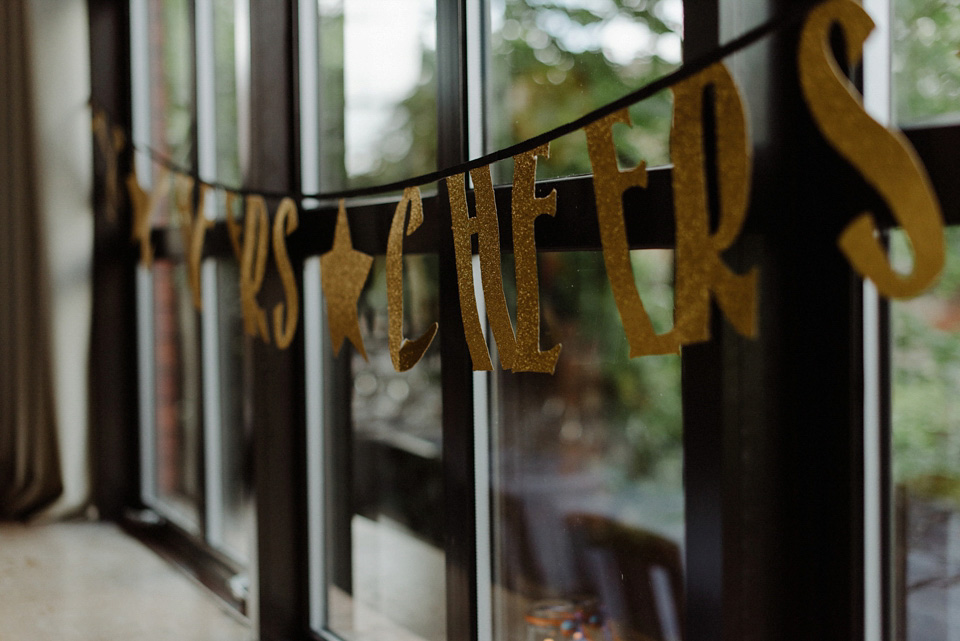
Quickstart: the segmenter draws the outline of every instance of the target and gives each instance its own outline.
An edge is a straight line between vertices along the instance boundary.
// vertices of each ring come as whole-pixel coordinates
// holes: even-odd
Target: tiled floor
[[[152,552],[111,525],[95,523],[71,523],[33,527],[14,524],[0,524],[0,641],[248,641],[254,637],[248,626],[229,613],[206,592]]]

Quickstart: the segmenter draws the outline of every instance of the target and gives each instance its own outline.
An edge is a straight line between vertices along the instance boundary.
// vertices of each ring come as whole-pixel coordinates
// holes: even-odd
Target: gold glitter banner
[[[549,141],[580,130],[586,136],[603,260],[632,357],[677,352],[683,345],[709,340],[711,298],[738,334],[753,338],[758,329],[758,268],[735,274],[721,257],[735,243],[747,219],[752,165],[745,104],[722,58],[783,27],[803,22],[797,57],[800,86],[811,115],[823,136],[881,197],[907,235],[914,252],[913,269],[904,275],[892,269],[871,212],[862,212],[841,233],[837,244],[856,272],[875,283],[883,296],[904,297],[918,294],[933,283],[944,265],[943,215],[924,168],[903,135],[874,121],[863,109],[860,98],[834,58],[830,44],[831,29],[841,30],[848,64],[854,65],[873,22],[860,6],[850,0],[828,0],[809,9],[799,9],[755,29],[629,95],[549,132],[467,163],[403,181],[359,189],[319,194],[258,193],[202,181],[148,150],[160,167],[149,193],[142,188],[134,170],[126,179],[132,214],[132,238],[139,244],[141,265],[152,265],[151,218],[166,203],[173,184],[173,208],[182,236],[189,284],[196,309],[202,309],[200,269],[206,232],[215,224],[205,213],[216,189],[225,192],[225,227],[235,258],[240,264],[239,286],[245,333],[271,341],[267,315],[257,299],[268,267],[270,225],[265,197],[280,200],[272,225],[272,255],[283,289],[283,301],[272,309],[273,341],[282,350],[294,340],[300,312],[299,290],[286,242],[299,228],[298,204],[303,198],[340,199],[332,247],[320,259],[329,330],[335,355],[346,339],[367,358],[357,306],[374,258],[353,248],[344,197],[404,190],[395,210],[386,245],[387,340],[392,364],[397,371],[407,371],[421,360],[439,331],[436,321],[416,340],[403,337],[403,240],[422,226],[425,214],[419,186],[445,180],[452,226],[439,240],[453,244],[463,328],[474,370],[491,370],[493,365],[476,298],[473,245],[475,236],[484,304],[501,367],[520,372],[554,373],[562,345],[541,350],[539,290],[535,222],[539,216],[557,217],[558,196],[555,190],[543,197],[535,196],[537,158],[549,156]],[[666,88],[674,93],[674,117],[670,135],[671,173],[676,233],[674,327],[658,335],[643,305],[631,261],[626,229],[628,217],[643,217],[646,212],[626,210],[623,197],[626,190],[647,187],[646,163],[621,171],[612,133],[613,124],[631,125],[627,107]],[[491,163],[512,159],[514,171],[510,212],[517,292],[515,325],[508,311],[501,269],[500,225],[491,176]],[[118,205],[120,153],[128,137],[98,110],[92,126],[105,169],[104,204],[109,219]],[[711,233],[707,171],[715,168],[717,228]],[[472,179],[475,211],[470,213],[466,175]],[[713,123],[704,123],[704,113],[712,113]],[[703,108],[709,94],[713,109]]]

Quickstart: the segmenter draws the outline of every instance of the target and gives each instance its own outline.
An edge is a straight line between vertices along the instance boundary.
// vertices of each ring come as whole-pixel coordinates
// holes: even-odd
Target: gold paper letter
[[[661,336],[656,334],[637,291],[630,261],[624,218],[622,198],[624,192],[631,187],[647,187],[646,165],[642,160],[636,168],[623,172],[619,170],[611,129],[615,122],[631,125],[628,112],[624,108],[585,127],[589,154],[594,175],[593,181],[602,249],[607,273],[630,347],[630,357],[676,352],[680,342],[671,333]]]
[[[487,313],[499,353],[501,365],[506,369],[512,368],[516,351],[516,341],[512,324],[507,309],[503,289],[500,260],[499,228],[489,165],[469,172],[475,186],[477,216],[469,217],[463,175],[453,176],[447,179],[450,201],[461,308],[465,332],[474,370],[491,370],[492,366],[480,324],[474,294],[470,237],[477,233],[482,285]]]
[[[674,164],[672,175],[676,223],[675,327],[671,332],[677,345],[709,340],[709,298],[712,291],[719,305],[738,333],[753,337],[756,333],[756,302],[757,268],[744,275],[734,274],[721,260],[720,253],[730,247],[741,230],[746,214],[751,166],[743,106],[733,79],[724,65],[718,63],[674,86],[674,122],[671,132],[671,157]],[[713,85],[716,120],[716,162],[719,198],[719,220],[716,234],[710,235],[704,148],[703,105],[704,88]]]
[[[423,214],[422,201],[419,186],[404,189],[402,200],[397,205],[389,233],[387,247],[386,264],[388,321],[388,343],[392,362],[396,371],[401,372],[407,371],[419,362],[437,333],[438,323],[434,322],[432,326],[418,338],[412,341],[403,337],[403,276],[402,245],[407,206],[410,205],[410,219],[406,235],[412,234],[423,223]]]
[[[122,128],[117,125],[110,127],[106,113],[99,109],[95,109],[93,117],[93,130],[98,147],[103,157],[105,165],[105,219],[111,223],[116,221],[119,198],[118,189],[118,172],[119,152],[125,147],[125,135]]]
[[[203,245],[206,230],[213,226],[213,222],[205,218],[205,202],[209,189],[209,185],[201,184],[197,207],[194,214],[191,200],[193,195],[194,179],[186,175],[178,175],[176,181],[175,200],[180,219],[180,228],[185,248],[187,252],[188,280],[192,295],[194,306],[198,311],[202,311],[202,294],[200,272]]]
[[[131,201],[133,213],[132,240],[138,241],[140,246],[140,261],[142,265],[148,268],[152,267],[153,257],[153,249],[150,239],[151,228],[150,219],[155,208],[168,192],[170,185],[167,171],[161,169],[157,174],[152,192],[148,194],[141,188],[135,168],[127,177],[126,182]]]
[[[240,224],[236,222],[234,214],[234,203],[242,205],[243,201],[241,195],[227,190],[226,195],[226,226],[228,234],[237,262],[242,261],[242,249],[241,244],[242,228]]]
[[[914,264],[911,274],[902,275],[893,270],[876,235],[876,226],[869,212],[863,212],[848,225],[839,238],[840,247],[857,272],[873,281],[882,295],[898,298],[916,295],[932,284],[943,267],[945,255],[942,214],[926,173],[905,137],[898,132],[887,129],[869,117],[864,110],[857,94],[834,60],[828,42],[831,27],[836,23],[843,28],[848,61],[854,65],[860,58],[862,45],[874,24],[863,8],[848,0],[832,0],[817,6],[810,12],[800,38],[798,63],[801,87],[813,117],[824,136],[845,159],[860,170],[865,180],[881,195],[908,236],[914,252]]]
[[[260,335],[265,342],[270,343],[265,312],[256,301],[256,296],[262,285],[265,273],[268,249],[268,227],[266,202],[262,196],[249,195],[246,204],[245,227],[243,237],[243,252],[240,268],[240,290],[245,332],[251,336]]]
[[[469,217],[465,191],[465,180],[463,174],[457,174],[446,179],[451,209],[452,224],[460,303],[465,335],[473,366],[474,371],[490,371],[492,367],[476,304],[472,266],[471,236],[477,231],[476,219]]]
[[[291,198],[283,198],[277,210],[273,226],[273,248],[275,260],[282,281],[287,307],[286,324],[283,323],[283,304],[277,304],[273,309],[274,335],[276,344],[279,349],[286,349],[291,343],[297,326],[299,310],[299,303],[297,285],[286,247],[285,238],[298,228],[298,216],[296,204]]]
[[[553,373],[561,350],[561,345],[556,345],[545,353],[539,350],[539,293],[534,229],[535,219],[541,215],[555,216],[556,210],[556,189],[544,198],[537,198],[534,193],[537,156],[549,157],[549,144],[545,144],[528,153],[520,154],[514,157],[515,166],[512,194],[512,214],[517,290],[517,314],[516,357],[513,364],[513,370]]]

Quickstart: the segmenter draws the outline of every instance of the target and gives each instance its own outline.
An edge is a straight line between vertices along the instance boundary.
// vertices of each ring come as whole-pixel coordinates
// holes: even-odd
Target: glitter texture
[[[403,337],[403,274],[402,245],[406,215],[409,203],[410,216],[405,235],[410,235],[419,228],[423,221],[423,210],[420,189],[415,187],[405,189],[395,211],[389,232],[386,257],[387,300],[388,316],[388,345],[393,365],[396,371],[403,372],[408,370],[418,363],[432,342],[438,330],[438,323],[434,322],[431,327],[418,338],[412,341]]]
[[[333,351],[338,356],[344,339],[348,339],[367,361],[367,357],[360,330],[357,309],[357,302],[369,273],[373,261],[372,257],[353,248],[344,201],[340,200],[332,249],[321,256],[322,287],[327,303],[328,319]]]
[[[672,333],[680,345],[709,340],[710,293],[714,294],[719,307],[740,334],[751,337],[756,335],[756,297],[758,270],[754,268],[744,275],[737,275],[722,262],[720,254],[732,245],[739,234],[746,216],[751,164],[743,105],[731,75],[723,64],[715,64],[674,87],[674,124],[671,134],[671,156],[674,166],[672,173],[676,227],[675,327]],[[716,234],[710,235],[703,125],[702,121],[704,89],[713,86],[719,202],[719,220]]]
[[[514,174],[512,194],[512,214],[517,293],[517,320],[516,355],[513,364],[514,371],[553,373],[562,347],[558,344],[546,352],[539,350],[539,291],[534,226],[536,218],[541,215],[556,216],[557,190],[552,190],[548,196],[541,198],[535,197],[536,163],[537,156],[549,157],[549,145],[545,144],[528,153],[520,154],[514,157]]]
[[[858,274],[873,281],[882,295],[895,298],[915,296],[934,283],[943,267],[945,256],[942,213],[925,170],[903,134],[886,128],[867,115],[853,86],[841,71],[832,55],[829,42],[831,28],[836,24],[843,28],[847,59],[851,66],[859,61],[863,43],[875,24],[860,6],[848,0],[831,0],[815,7],[809,14],[801,35],[798,53],[800,84],[811,114],[825,137],[844,158],[859,170],[866,182],[880,194],[907,235],[914,252],[912,272],[903,276],[892,268],[878,237],[875,222],[869,212],[863,212],[840,234],[838,244]]]
[[[493,369],[480,321],[474,293],[472,262],[471,236],[478,231],[478,222],[476,218],[471,218],[468,211],[465,188],[465,179],[463,175],[455,175],[446,179],[451,210],[452,228],[461,312],[466,340],[470,354],[474,371],[488,371]]]

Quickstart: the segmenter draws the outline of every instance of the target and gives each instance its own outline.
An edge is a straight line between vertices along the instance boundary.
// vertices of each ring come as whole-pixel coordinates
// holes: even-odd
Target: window
[[[203,201],[211,219],[199,271],[204,311],[196,311],[174,184],[155,209],[153,268],[136,267],[138,324],[139,443],[111,422],[122,457],[100,463],[123,479],[122,506],[160,517],[163,531],[200,557],[237,604],[245,599],[262,638],[552,639],[573,621],[587,637],[604,627],[624,638],[684,639],[755,638],[890,638],[909,612],[881,612],[922,606],[917,566],[934,557],[940,568],[930,575],[940,613],[950,611],[950,462],[931,466],[912,437],[953,439],[909,407],[936,405],[908,394],[931,360],[911,340],[922,334],[909,310],[950,309],[944,300],[889,309],[899,340],[891,353],[883,342],[888,310],[865,292],[834,243],[845,221],[878,199],[819,137],[793,82],[795,30],[786,28],[727,59],[745,98],[755,153],[748,225],[724,259],[739,273],[757,265],[761,275],[759,337],[744,340],[714,312],[709,342],[685,347],[679,355],[629,360],[605,276],[582,132],[556,141],[538,169],[538,190],[558,190],[557,216],[536,221],[541,350],[563,344],[555,375],[504,372],[488,330],[494,372],[474,372],[464,337],[444,184],[424,188],[424,224],[403,244],[404,335],[418,336],[438,321],[440,330],[423,360],[407,373],[394,372],[385,345],[385,240],[399,196],[346,200],[353,245],[375,259],[358,306],[366,359],[347,340],[335,359],[326,322],[318,257],[331,247],[338,202],[304,197],[290,251],[302,299],[298,334],[286,351],[242,333],[237,272],[222,190]],[[678,66],[701,55],[779,14],[779,4],[724,0],[684,12],[676,1],[474,0],[404,3],[369,1],[131,0],[130,76],[113,60],[95,71],[95,97],[129,85],[138,178],[155,191],[164,175],[142,152],[145,144],[207,180],[267,191],[271,215],[283,193],[308,194],[367,186],[451,165],[549,129]],[[631,259],[645,304],[661,330],[671,323],[673,223],[669,160],[670,94],[666,91],[630,110],[637,127],[615,129],[622,168],[647,159],[650,184],[625,195]],[[918,111],[925,127],[907,132],[927,165],[951,223],[956,209],[948,145],[954,127],[928,124],[936,114]],[[511,161],[493,167],[502,245],[501,274],[511,317],[516,294],[509,216]],[[271,265],[259,296],[265,309],[283,299],[279,279]],[[926,550],[874,528],[897,518]],[[885,504],[884,484],[889,478],[913,492],[906,503]],[[886,419],[886,376],[895,381],[892,427]],[[901,24],[930,40],[926,21]],[[918,430],[901,424],[900,413],[922,423]],[[898,602],[886,589],[913,589]],[[117,11],[91,2],[94,16]],[[949,97],[949,77],[936,76]],[[901,564],[884,564],[902,549]]]
[[[317,343],[307,342],[307,390],[325,389],[324,404],[308,412],[308,469],[326,470],[311,483],[312,629],[351,640],[397,635],[434,641],[449,638],[448,609],[468,609],[448,581],[450,481],[449,467],[472,467],[476,526],[469,534],[476,549],[476,623],[497,638],[525,638],[535,609],[554,602],[568,603],[569,615],[587,607],[596,626],[603,609],[633,632],[663,637],[679,633],[683,602],[683,508],[679,360],[675,355],[629,363],[625,338],[605,275],[598,241],[563,240],[579,252],[540,252],[542,349],[562,341],[565,353],[555,376],[496,372],[471,374],[472,389],[441,390],[450,370],[470,368],[470,363],[444,357],[441,346],[449,319],[420,363],[405,373],[394,372],[387,349],[383,246],[368,242],[364,250],[377,256],[359,307],[366,359],[346,345],[336,361],[323,334],[321,309],[314,301],[304,311]],[[437,169],[437,93],[445,90],[437,61],[443,58],[432,4],[403,6],[371,1],[301,6],[301,36],[316,37],[316,60],[301,48],[301,86],[318,89],[301,95],[302,132],[322,132],[318,138],[303,137],[304,186],[329,190],[379,183]],[[469,138],[476,154],[532,136],[620,96],[633,84],[661,75],[679,61],[679,4],[662,1],[643,8],[582,3],[557,8],[516,0],[483,7],[486,17],[468,23],[468,51],[490,53],[467,60]],[[417,337],[439,317],[437,247],[446,238],[426,225],[404,249],[405,333]],[[633,110],[639,124],[623,133],[631,149],[647,151],[653,161],[665,162],[670,99],[663,94]],[[641,249],[635,256],[637,270],[666,329],[672,314],[672,253]],[[562,176],[590,171],[582,132],[555,143],[538,176]],[[571,182],[556,216],[578,221],[573,204],[593,198],[584,180]],[[355,231],[392,208],[347,201]],[[612,50],[620,40],[603,32],[636,29],[648,37],[644,48]],[[472,439],[472,460],[449,460],[448,440]],[[537,121],[537,108],[552,95],[570,102],[549,120]],[[509,305],[516,301],[512,253],[502,254]],[[303,282],[320,298],[316,260],[307,260]],[[474,415],[442,419],[441,406],[451,398]],[[529,123],[539,130],[496,131],[504,123]],[[494,167],[498,180],[510,181],[511,162]],[[427,212],[437,214],[433,187],[427,185]],[[659,578],[656,590],[643,590],[649,571]],[[337,210],[329,205],[309,214],[332,218]],[[564,58],[564,78],[556,77],[556,58]],[[630,588],[619,588],[620,573],[630,574]],[[643,601],[631,600],[639,586]]]
[[[192,222],[183,213],[193,209],[193,199],[202,199],[207,219],[224,219],[226,204],[222,193],[198,192],[191,181],[171,175],[169,168],[141,152],[136,157],[137,178],[157,199],[152,221],[163,241],[152,265],[137,267],[140,380],[140,485],[143,504],[171,526],[171,537],[182,536],[199,544],[223,581],[216,586],[231,601],[244,606],[255,531],[250,455],[251,440],[243,416],[242,378],[244,369],[236,261],[230,256],[207,255],[193,274],[189,257]],[[177,0],[143,0],[131,2],[131,59],[134,142],[141,150],[151,149],[180,167],[198,167],[202,181],[238,183],[241,175],[239,139],[243,77],[237,65],[236,51],[247,46],[237,30],[236,16],[242,3],[229,0],[190,3]]]

